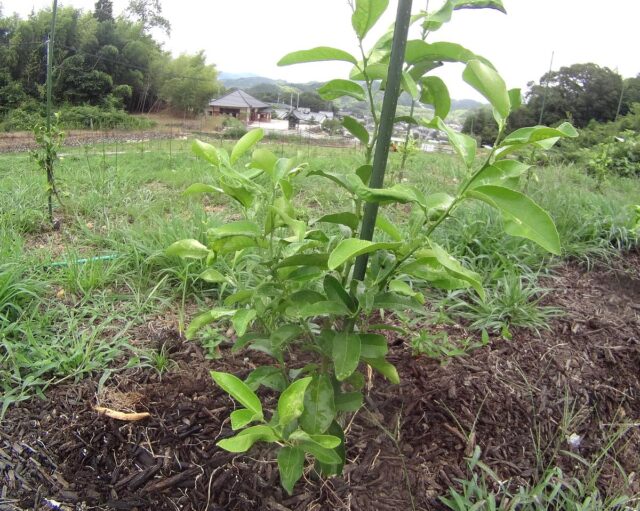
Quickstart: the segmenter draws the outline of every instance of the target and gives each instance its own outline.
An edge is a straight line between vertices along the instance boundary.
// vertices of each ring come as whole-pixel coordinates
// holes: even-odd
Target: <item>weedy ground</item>
[[[109,144],[67,150],[57,167],[58,185],[63,203],[54,210],[60,225],[56,230],[47,222],[45,179],[27,153],[0,154],[0,399],[2,415],[50,396],[61,383],[82,383],[89,377],[96,381],[98,393],[110,378],[130,374],[154,374],[152,381],[168,379],[184,359],[184,354],[176,355],[166,339],[178,339],[195,311],[216,303],[217,290],[197,280],[200,265],[166,257],[163,250],[173,242],[185,238],[204,239],[206,230],[227,221],[231,210],[221,197],[185,198],[180,193],[192,183],[209,181],[207,164],[192,157],[187,141],[154,141],[119,145]],[[620,276],[626,256],[640,245],[632,228],[633,208],[640,196],[640,180],[612,178],[598,191],[595,180],[578,167],[554,165],[535,169],[530,179],[539,181],[531,195],[555,219],[565,251],[563,259],[546,256],[532,244],[503,234],[500,218],[483,206],[461,211],[439,231],[439,241],[468,266],[486,277],[487,300],[482,302],[469,292],[429,293],[424,315],[391,318],[395,322],[421,330],[424,335],[404,352],[407,357],[429,357],[453,367],[451,360],[492,343],[516,351],[521,337],[523,349],[546,331],[556,331],[565,317],[584,313],[561,301],[580,287],[563,293],[562,286],[595,266],[602,275]],[[471,456],[476,445],[476,423],[457,423],[456,430],[465,441],[462,450],[471,457],[468,474],[460,473],[463,485],[445,476],[471,502],[524,492],[532,502],[558,494],[580,504],[597,490],[601,474],[594,469],[575,471],[582,480],[567,479],[554,464],[564,438],[580,426],[568,422],[586,421],[583,408],[598,396],[583,400],[572,381],[562,383],[567,393],[561,416],[553,418],[554,425],[535,419],[527,432],[535,465],[524,471],[517,492]],[[454,190],[464,171],[448,154],[421,154],[411,159],[402,177],[430,192]],[[313,168],[347,172],[357,167],[362,158],[356,148],[335,148],[277,143],[271,148],[283,157],[297,154]],[[300,213],[312,219],[343,208],[345,196],[322,179],[308,178],[303,187],[304,210]],[[638,432],[638,416],[621,418],[615,426],[603,419],[602,442],[588,451],[600,462],[610,459],[621,467],[615,456],[621,439],[629,443],[627,432]],[[228,332],[212,330],[199,347],[213,368],[228,344]],[[568,321],[572,333],[597,322],[606,323],[612,308],[590,310],[582,321]],[[498,368],[494,377],[518,374],[518,390],[533,395],[541,381],[529,381],[524,370]],[[603,294],[602,300],[631,300],[639,295],[622,287],[617,297]],[[399,175],[400,156],[392,153],[388,175],[391,181]],[[477,363],[472,352],[466,356],[470,364],[497,363],[487,351]],[[572,459],[577,466],[597,466],[576,451]],[[385,426],[394,446],[399,446],[402,424],[394,432]],[[401,221],[407,209],[384,210],[389,217]],[[544,412],[544,404],[532,400],[529,416]],[[372,405],[370,424],[383,420]],[[638,410],[636,387],[627,396]],[[482,445],[488,456],[500,446]],[[636,256],[629,271],[638,272]],[[615,356],[615,346],[604,351]],[[483,403],[470,414],[480,414]],[[417,364],[431,372],[431,365]],[[613,286],[605,291],[617,294]]]

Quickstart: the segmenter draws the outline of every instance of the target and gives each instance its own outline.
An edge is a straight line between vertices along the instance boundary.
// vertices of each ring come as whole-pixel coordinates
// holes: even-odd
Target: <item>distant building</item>
[[[241,90],[236,90],[210,102],[206,110],[207,116],[218,116],[225,115],[234,117],[244,122],[270,122],[272,111],[269,105],[253,97],[247,93]]]
[[[311,112],[309,108],[292,109],[284,118],[284,119],[289,121],[289,129],[296,129],[301,124],[315,125],[323,123],[327,118],[326,112]]]

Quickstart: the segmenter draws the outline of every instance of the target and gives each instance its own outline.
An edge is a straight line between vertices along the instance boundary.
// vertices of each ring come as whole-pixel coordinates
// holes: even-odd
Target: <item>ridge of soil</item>
[[[552,322],[550,330],[539,334],[516,330],[511,341],[493,340],[488,346],[443,365],[426,357],[414,356],[401,338],[392,342],[389,359],[398,367],[402,384],[393,386],[376,376],[365,407],[349,419],[345,475],[321,482],[311,471],[295,488],[294,496],[286,495],[280,486],[273,449],[256,447],[247,456],[222,452],[214,442],[231,434],[227,418],[234,405],[230,398],[214,385],[208,373],[212,368],[244,375],[265,359],[251,352],[233,355],[225,350],[220,360],[207,360],[199,344],[181,340],[171,323],[159,320],[149,324],[139,335],[159,345],[165,344],[177,366],[161,378],[151,370],[134,369],[116,374],[100,385],[98,377],[48,391],[45,400],[33,399],[9,409],[0,430],[0,509],[46,509],[53,499],[65,509],[134,510],[400,510],[409,509],[428,510],[442,509],[439,499],[458,478],[467,478],[465,457],[479,444],[483,459],[502,479],[523,484],[543,471],[552,456],[567,475],[575,474],[579,464],[568,454],[567,436],[574,434],[582,439],[576,453],[586,458],[601,451],[614,433],[612,424],[640,422],[640,254],[628,254],[612,268],[587,272],[574,262],[559,268],[549,287],[554,288],[544,302],[562,308],[566,314]],[[632,426],[613,447],[616,460],[629,477],[625,488],[612,464],[605,464],[599,482],[604,493],[616,487],[629,494],[640,494],[640,430]],[[139,422],[123,422],[105,417],[92,410],[96,404],[126,411],[148,411],[152,417]],[[467,335],[461,326],[446,327],[453,338]],[[536,459],[535,439],[543,459]]]

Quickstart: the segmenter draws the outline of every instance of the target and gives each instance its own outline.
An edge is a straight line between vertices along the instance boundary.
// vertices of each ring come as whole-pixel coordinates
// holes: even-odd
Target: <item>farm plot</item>
[[[593,180],[574,167],[536,169],[540,183],[533,195],[557,222],[564,256],[551,258],[532,245],[502,233],[501,219],[485,207],[460,210],[444,227],[436,240],[468,267],[485,276],[486,300],[478,301],[473,292],[420,290],[426,298],[423,310],[385,315],[378,322],[421,335],[411,338],[398,330],[389,333],[389,359],[398,369],[400,385],[392,385],[373,373],[365,384],[363,405],[341,419],[348,434],[344,475],[325,479],[309,469],[290,496],[280,487],[275,451],[259,443],[245,456],[222,451],[215,442],[232,434],[227,418],[235,403],[211,381],[210,370],[246,376],[267,357],[256,350],[232,351],[235,334],[228,323],[215,324],[201,337],[186,341],[184,331],[199,310],[217,305],[219,286],[198,280],[203,263],[166,256],[166,248],[178,239],[203,237],[206,230],[235,219],[234,205],[214,194],[202,200],[181,196],[189,184],[210,179],[210,168],[184,151],[169,155],[165,147],[153,153],[131,151],[118,157],[98,148],[70,151],[59,168],[59,185],[64,206],[56,211],[59,230],[46,228],[44,182],[25,154],[1,155],[0,178],[0,371],[3,411],[0,439],[1,506],[10,509],[43,508],[56,500],[66,509],[88,507],[96,509],[450,509],[440,500],[454,490],[475,502],[492,494],[506,507],[520,493],[532,510],[553,496],[556,505],[593,499],[603,508],[615,506],[614,498],[638,496],[640,389],[640,259],[630,217],[640,191],[637,180],[612,178],[603,191],[596,193]],[[465,172],[447,155],[417,155],[406,172],[407,180],[426,192],[454,190]],[[346,192],[310,176],[301,188],[302,217],[316,219],[334,212]],[[348,172],[359,158],[352,150],[306,148],[310,169]],[[149,413],[139,421],[113,419],[96,411],[97,406],[124,413]],[[389,219],[403,219],[407,207],[384,208]],[[264,388],[258,392],[265,403],[275,405],[276,394]],[[286,157],[298,153],[296,146],[272,146]],[[399,167],[399,155],[391,155],[390,172]],[[294,365],[301,367],[307,362],[303,353]]]

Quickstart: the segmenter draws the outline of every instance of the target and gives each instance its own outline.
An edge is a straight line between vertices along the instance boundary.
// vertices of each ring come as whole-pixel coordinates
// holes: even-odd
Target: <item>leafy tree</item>
[[[169,20],[162,16],[162,8],[160,0],[131,0],[127,9],[127,11],[132,19],[137,20],[143,27],[145,31],[147,31],[153,28],[158,28],[163,31],[168,35],[170,35],[171,27]]]
[[[94,13],[94,17],[100,22],[106,22],[114,20],[113,15],[113,5],[112,0],[98,0],[95,5]]]
[[[498,133],[498,126],[494,118],[490,107],[482,107],[471,112],[466,118],[463,127],[463,133],[467,133],[476,138],[481,145],[491,145],[496,140]]]
[[[217,80],[217,72],[214,65],[206,65],[206,60],[203,50],[193,55],[182,55],[170,62],[166,70],[167,77],[160,89],[160,97],[170,103],[172,107],[188,114],[192,114],[200,112],[205,108],[209,100],[219,92],[220,86]]]

